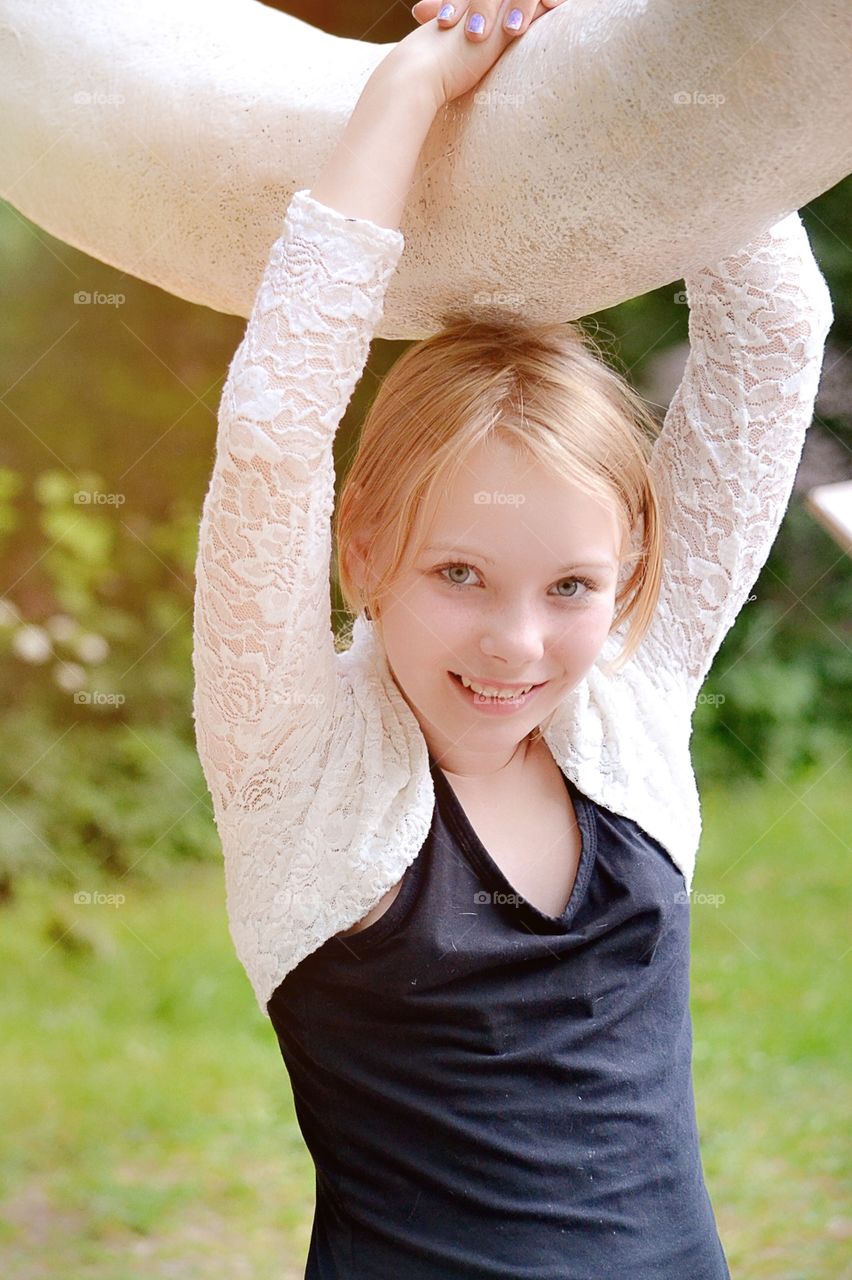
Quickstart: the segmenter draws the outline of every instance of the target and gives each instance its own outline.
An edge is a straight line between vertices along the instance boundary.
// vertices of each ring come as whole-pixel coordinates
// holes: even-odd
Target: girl
[[[375,399],[341,495],[336,534],[340,587],[355,619],[350,646],[336,649],[329,600],[335,432],[362,371],[404,241],[399,227],[422,144],[441,105],[470,90],[513,39],[508,4],[482,3],[483,25],[470,23],[464,2],[447,22],[422,0],[419,26],[374,71],[319,182],[293,196],[222,392],[216,458],[200,526],[194,642],[196,736],[224,852],[231,935],[288,1067],[299,1125],[316,1166],[316,1206],[306,1276],[352,1280],[721,1280],[729,1274],[703,1177],[692,1089],[688,903],[701,817],[688,748],[692,713],[707,669],[763,566],[787,504],[819,380],[831,300],[795,211],[733,255],[687,277],[691,355],[656,442],[643,403],[573,327],[449,316],[443,332],[407,348]],[[544,8],[518,0],[522,33]]]

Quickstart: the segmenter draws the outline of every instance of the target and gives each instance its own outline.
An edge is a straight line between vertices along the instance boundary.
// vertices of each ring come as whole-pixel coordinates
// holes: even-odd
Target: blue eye
[[[459,568],[467,570],[471,570],[472,566],[459,564],[447,565],[437,571],[440,575],[450,570]],[[443,580],[452,586],[459,587],[468,585],[470,584],[457,582],[445,578]]]
[[[461,563],[454,563],[441,566],[435,571],[448,586],[460,589],[473,585],[467,582],[459,582],[448,579],[442,575],[453,569],[462,569],[468,571],[477,572],[472,566]],[[581,577],[561,579],[559,585],[563,583],[580,584],[585,587],[587,592],[597,590],[597,585],[591,578]],[[558,598],[569,600],[577,599],[577,594],[576,590],[569,595],[562,595]]]

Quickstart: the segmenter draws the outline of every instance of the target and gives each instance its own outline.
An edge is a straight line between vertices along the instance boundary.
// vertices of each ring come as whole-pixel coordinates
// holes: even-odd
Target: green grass
[[[227,933],[221,869],[192,869],[154,892],[125,883],[80,886],[126,894],[122,905],[74,905],[72,892],[26,882],[0,911],[3,1129],[0,1246],[3,1273],[20,1279],[119,1280],[161,1277],[180,1280],[292,1280],[302,1276],[313,1206],[313,1171],[295,1122],[288,1080],[271,1026],[260,1014]],[[706,1177],[734,1280],[829,1280],[852,1276],[847,1151],[849,1056],[848,826],[851,772],[837,765],[789,785],[753,785],[703,792],[704,833],[692,904],[695,1085]],[[700,894],[725,896],[719,904],[699,901]]]
[[[720,906],[693,902],[692,993],[696,1095],[706,1175],[734,1280],[838,1280],[852,1276],[852,1228],[848,1149],[850,1057],[849,822],[852,777],[848,768],[822,766],[793,784],[745,785],[704,793],[704,834],[694,892],[725,896]]]

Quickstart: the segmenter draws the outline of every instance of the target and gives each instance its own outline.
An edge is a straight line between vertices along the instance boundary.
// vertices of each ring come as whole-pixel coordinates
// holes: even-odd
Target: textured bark
[[[835,184],[852,168],[852,7],[820,0],[789,5],[767,0],[578,0],[539,18],[472,93],[446,107],[430,133],[401,226],[406,242],[377,336],[419,338],[434,332],[448,306],[499,312],[515,307],[530,319],[571,320],[671,281],[731,250]],[[0,0],[0,194],[35,223],[69,244],[190,301],[247,317],[269,252],[292,194],[315,180],[371,71],[392,46],[335,37],[251,0]]]

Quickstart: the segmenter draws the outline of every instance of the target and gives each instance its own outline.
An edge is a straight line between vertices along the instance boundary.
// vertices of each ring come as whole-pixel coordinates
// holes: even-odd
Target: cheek
[[[418,633],[419,643],[438,651],[444,648],[451,648],[476,628],[476,617],[470,603],[446,590],[442,590],[427,583],[416,587],[406,598],[410,626]]]
[[[567,666],[581,664],[594,658],[607,639],[614,614],[613,608],[609,603],[600,605],[580,612],[570,618],[562,631],[558,644]]]
[[[397,668],[404,673],[411,683],[425,687],[433,677],[434,671],[453,664],[444,661],[448,653],[458,652],[460,629],[452,611],[443,607],[416,583],[407,589],[403,588],[387,611],[385,617],[385,631],[389,648],[395,653]]]

